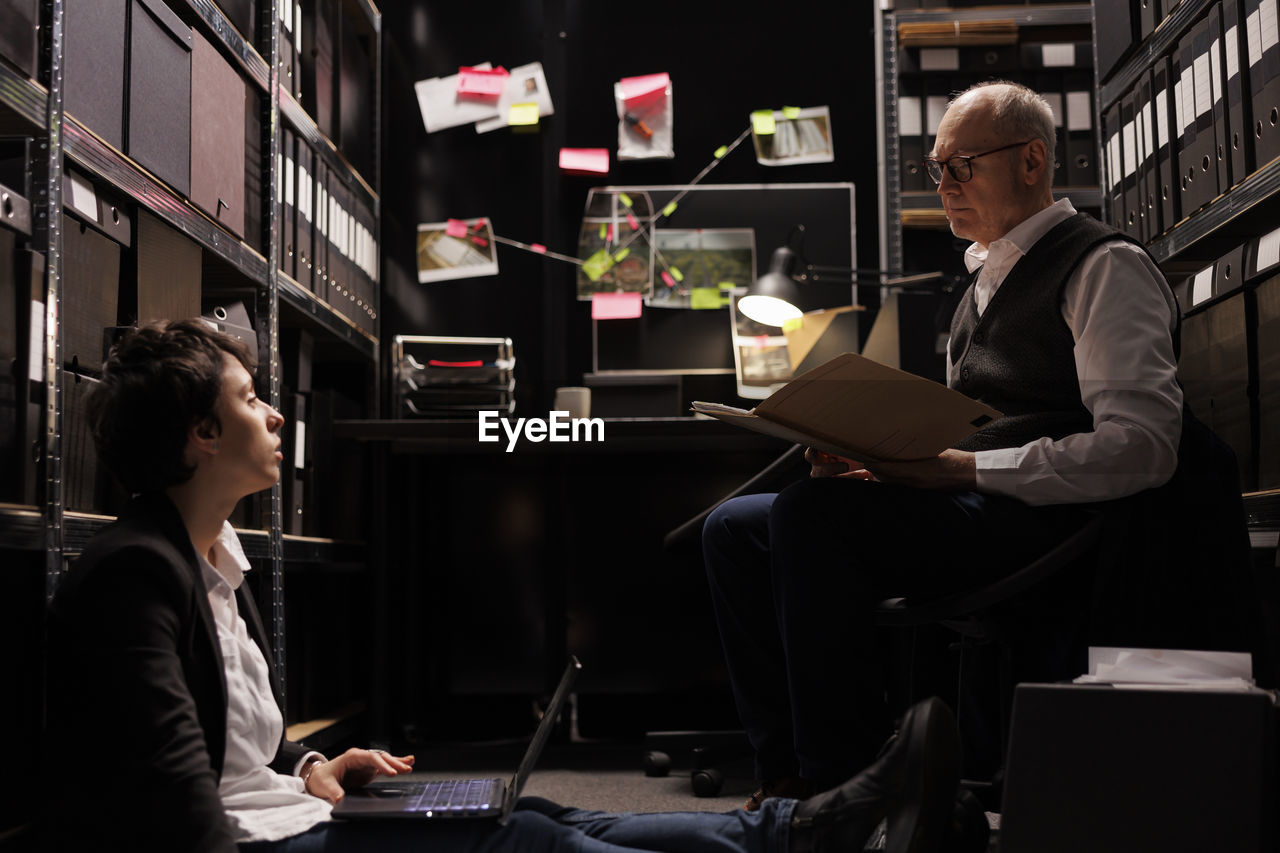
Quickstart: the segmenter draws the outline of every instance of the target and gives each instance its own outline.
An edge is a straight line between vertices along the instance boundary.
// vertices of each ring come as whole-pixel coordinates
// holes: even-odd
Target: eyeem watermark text
[[[570,418],[568,411],[551,411],[547,420],[539,418],[519,418],[513,423],[509,419],[500,417],[496,411],[484,411],[479,414],[478,431],[478,440],[483,443],[497,442],[501,440],[498,430],[499,423],[507,438],[506,452],[512,452],[521,437],[536,444],[545,440],[552,442],[604,442],[604,421],[599,418]]]

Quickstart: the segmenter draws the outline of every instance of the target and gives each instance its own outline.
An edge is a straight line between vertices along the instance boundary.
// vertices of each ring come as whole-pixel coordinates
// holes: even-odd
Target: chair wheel
[[[668,775],[671,765],[671,760],[669,754],[661,751],[656,750],[645,753],[643,764],[645,775],[649,777],[664,777]]]
[[[691,786],[696,797],[713,797],[718,795],[723,787],[724,779],[723,775],[718,769],[709,768],[694,771],[691,776]]]

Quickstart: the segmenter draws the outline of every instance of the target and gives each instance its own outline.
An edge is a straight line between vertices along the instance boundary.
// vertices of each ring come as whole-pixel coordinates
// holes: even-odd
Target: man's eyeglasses
[[[1027,140],[1022,142],[1010,144],[974,155],[956,155],[943,162],[932,158],[925,158],[924,163],[928,174],[935,184],[940,184],[942,179],[944,166],[956,181],[961,183],[968,182],[972,177],[972,161],[985,156],[1025,145],[1034,140]]]

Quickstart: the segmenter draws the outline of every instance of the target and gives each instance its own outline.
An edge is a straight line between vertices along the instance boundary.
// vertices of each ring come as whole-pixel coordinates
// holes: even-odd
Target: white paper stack
[[[1088,652],[1089,672],[1075,679],[1076,684],[1110,684],[1116,687],[1173,689],[1246,690],[1253,688],[1251,657],[1249,653],[1103,647],[1091,647]]]

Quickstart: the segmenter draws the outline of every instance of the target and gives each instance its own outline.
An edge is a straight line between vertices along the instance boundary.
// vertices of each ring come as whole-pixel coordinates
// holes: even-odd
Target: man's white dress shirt
[[[1143,250],[1123,240],[1111,240],[1094,249],[1078,264],[1064,287],[1061,311],[1075,341],[1074,357],[1083,405],[1093,414],[1094,432],[1069,435],[1057,442],[1045,437],[1020,447],[975,452],[977,491],[1009,495],[1033,505],[1100,501],[1121,497],[1164,483],[1176,468],[1183,394],[1176,382],[1176,364],[1170,334],[1177,322],[1177,305],[1158,268]],[[1064,198],[1019,224],[985,250],[974,242],[964,255],[970,273],[981,267],[974,290],[980,317],[1016,262],[1048,231],[1077,212]],[[948,345],[947,376],[951,375],[950,349]]]

